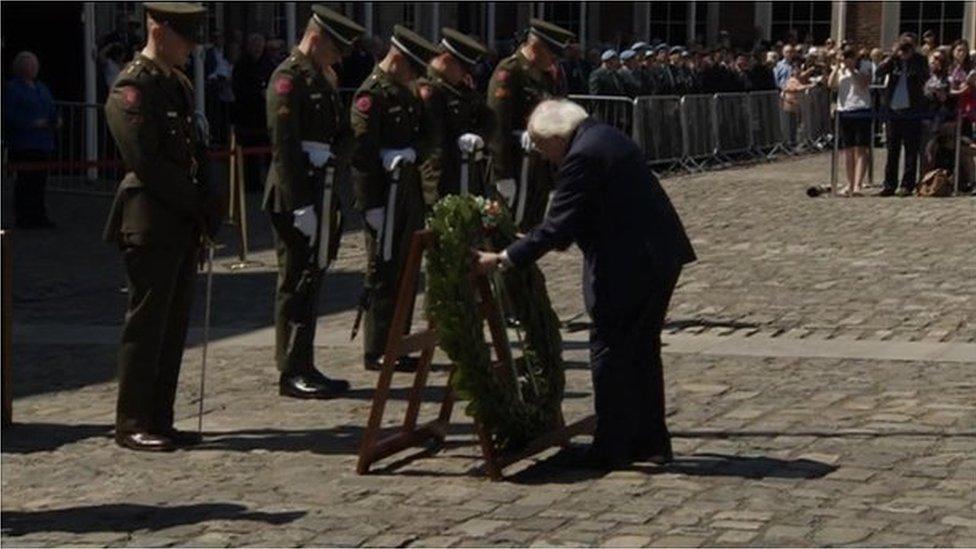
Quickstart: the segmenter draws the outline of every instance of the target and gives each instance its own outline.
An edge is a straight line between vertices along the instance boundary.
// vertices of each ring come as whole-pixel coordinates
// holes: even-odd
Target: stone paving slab
[[[350,378],[354,390],[333,402],[301,402],[277,397],[269,336],[273,271],[267,266],[231,273],[232,248],[224,249],[215,279],[214,345],[210,356],[202,449],[165,455],[134,454],[112,445],[115,340],[125,303],[118,253],[96,241],[108,202],[102,199],[53,194],[50,207],[63,228],[55,232],[17,233],[15,247],[15,428],[3,432],[0,462],[0,543],[6,546],[581,546],[971,546],[976,544],[976,383],[970,358],[976,311],[972,232],[976,215],[973,199],[806,199],[803,187],[823,181],[828,159],[821,156],[666,180],[665,184],[696,243],[700,261],[685,271],[669,316],[665,362],[669,419],[679,460],[665,468],[645,464],[603,475],[565,466],[556,449],[510,468],[504,483],[486,481],[470,423],[458,407],[444,448],[389,458],[367,477],[353,471],[376,377],[360,368],[358,346],[347,341],[364,258],[358,234],[346,234],[336,271],[326,279],[316,360],[329,374]],[[570,422],[593,411],[583,327],[564,332],[567,364],[566,416]],[[542,265],[560,318],[581,312],[579,253],[575,250],[547,257]],[[201,353],[192,348],[185,357],[176,411],[180,428],[195,428]],[[420,414],[434,416],[446,378],[446,359],[438,353]],[[252,211],[253,258],[272,264],[266,221]],[[409,377],[397,374],[385,425],[392,428],[404,410]],[[202,317],[199,299],[194,312],[195,331]]]
[[[832,358],[951,362],[972,363],[976,358],[976,344],[968,343],[920,341],[916,342],[896,341],[869,341],[844,338],[823,339],[755,336],[716,336],[678,333],[662,335],[666,353],[766,357]],[[42,345],[47,344],[113,344],[119,339],[119,326],[84,326],[53,324],[28,324],[15,327],[14,337],[18,344]],[[274,328],[265,328],[241,334],[236,331],[218,328],[211,328],[212,348],[266,347],[274,344]],[[342,347],[357,348],[357,342],[350,341],[348,335],[338,330],[326,328],[327,322],[317,328],[315,343],[317,347]],[[574,331],[564,335],[564,341],[575,346],[586,345],[587,337],[585,333]],[[188,335],[188,348],[192,350],[202,344],[203,328],[193,328]],[[513,331],[510,340],[517,340]]]

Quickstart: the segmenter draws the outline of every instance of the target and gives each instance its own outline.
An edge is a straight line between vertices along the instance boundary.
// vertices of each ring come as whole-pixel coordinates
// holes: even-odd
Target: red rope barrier
[[[22,171],[26,172],[43,171],[82,171],[95,168],[125,168],[122,159],[99,159],[86,161],[82,160],[70,161],[43,161],[11,162],[4,164],[4,169],[8,171]],[[271,154],[271,148],[267,146],[240,147],[240,151],[243,156],[266,156]],[[233,151],[226,149],[215,149],[208,151],[208,160],[227,160],[232,156]]]

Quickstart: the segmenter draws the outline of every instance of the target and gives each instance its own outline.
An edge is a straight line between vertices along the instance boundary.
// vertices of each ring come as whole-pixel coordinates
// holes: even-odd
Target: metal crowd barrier
[[[822,86],[818,86],[805,91],[800,99],[799,141],[801,145],[818,149],[822,149],[828,144],[833,134],[830,95],[829,90]]]
[[[681,98],[681,116],[684,154],[683,163],[690,172],[704,169],[710,160],[715,159],[716,145],[714,141],[715,132],[713,127],[716,122],[713,116],[712,104],[714,96],[710,95],[686,95]]]
[[[726,161],[730,160],[729,155],[740,154],[753,154],[755,149],[754,140],[752,106],[747,93],[718,93],[713,96],[711,105],[713,121],[712,127],[714,147],[713,155]]]
[[[755,152],[768,158],[774,157],[777,153],[786,151],[786,138],[781,121],[780,92],[773,90],[768,91],[752,92],[746,95],[750,110],[752,139]]]
[[[615,127],[626,133],[636,140],[637,136],[634,131],[636,127],[634,112],[636,108],[635,102],[629,98],[617,96],[574,96],[579,104],[595,119]]]
[[[726,165],[736,156],[773,158],[779,152],[792,154],[803,148],[819,150],[830,144],[833,134],[829,92],[820,86],[802,93],[799,99],[800,128],[797,142],[792,144],[781,105],[780,92],[774,90],[744,93],[727,93],[674,96],[649,96],[635,97],[572,95],[568,97],[579,103],[596,118],[612,125],[632,136],[644,151],[647,163],[656,169],[663,165],[670,169],[677,167],[690,171],[702,170],[713,164]]]
[[[684,142],[682,128],[682,113],[681,96],[672,95],[670,96],[656,96],[638,97],[634,99],[635,111],[634,130],[632,134],[636,142],[642,145],[647,162],[669,169],[683,164],[684,155]]]

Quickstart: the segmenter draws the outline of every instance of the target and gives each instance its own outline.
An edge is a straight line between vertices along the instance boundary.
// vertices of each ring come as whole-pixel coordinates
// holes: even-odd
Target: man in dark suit
[[[610,469],[641,459],[667,463],[672,457],[669,431],[666,426],[661,343],[661,333],[668,305],[683,265],[696,259],[679,217],[661,186],[646,167],[641,150],[628,136],[608,125],[591,120],[580,106],[564,99],[541,102],[529,119],[528,130],[534,144],[545,158],[559,166],[557,188],[544,221],[501,253],[478,253],[478,269],[486,274],[496,268],[517,268],[530,264],[551,250],[577,244],[584,253],[584,299],[594,325],[589,336],[597,422],[594,442],[585,455],[585,464]]]
[[[887,84],[882,94],[882,100],[890,117],[886,127],[887,156],[883,188],[878,196],[912,196],[918,177],[917,169],[922,133],[921,117],[927,105],[923,90],[925,84],[929,77],[928,64],[924,56],[916,52],[913,34],[904,33],[894,47],[890,56],[878,64],[875,76],[880,79],[887,77]],[[898,173],[900,154],[903,147],[905,155],[904,169],[901,179],[901,188],[896,191],[899,182]]]

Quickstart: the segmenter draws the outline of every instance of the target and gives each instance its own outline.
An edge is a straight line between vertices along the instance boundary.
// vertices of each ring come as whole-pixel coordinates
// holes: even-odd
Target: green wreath
[[[478,198],[451,195],[435,204],[428,226],[437,236],[436,244],[429,250],[427,260],[427,313],[438,331],[441,346],[456,367],[450,384],[460,399],[468,401],[465,412],[481,422],[491,436],[494,447],[503,450],[515,450],[562,423],[561,406],[565,384],[558,319],[552,308],[545,286],[544,276],[536,265],[511,269],[493,276],[493,292],[497,304],[509,303],[509,311],[520,323],[525,336],[520,336],[523,353],[509,368],[492,369],[491,348],[485,338],[484,321],[478,305],[474,280],[471,276],[471,249],[483,249],[487,243],[492,249],[501,250],[515,240],[515,228],[509,215],[504,215],[497,203]]]

